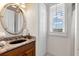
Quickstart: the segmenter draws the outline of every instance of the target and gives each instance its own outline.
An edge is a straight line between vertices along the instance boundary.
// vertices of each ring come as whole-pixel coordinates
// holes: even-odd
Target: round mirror
[[[3,18],[2,16],[1,23],[5,31],[11,34],[16,35],[21,33],[21,31],[22,33],[25,27],[26,22],[25,19],[22,9],[16,4],[7,4],[7,6],[6,4],[2,10],[2,13],[1,11]]]

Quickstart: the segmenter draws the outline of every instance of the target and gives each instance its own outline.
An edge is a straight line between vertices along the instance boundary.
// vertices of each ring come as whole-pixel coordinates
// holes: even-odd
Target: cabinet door
[[[30,49],[23,54],[26,56],[35,56],[35,48],[32,48]]]

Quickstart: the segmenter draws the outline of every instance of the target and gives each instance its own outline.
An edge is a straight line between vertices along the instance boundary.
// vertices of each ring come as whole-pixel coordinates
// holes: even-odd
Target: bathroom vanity
[[[35,41],[34,41],[32,42],[31,42],[27,44],[21,46],[13,49],[0,54],[0,56],[35,56]]]
[[[35,39],[33,38],[31,39],[26,39],[26,41],[25,42],[17,43],[10,43],[10,41],[7,41],[6,45],[1,49],[0,50],[0,56],[35,56]],[[12,41],[12,40],[11,39],[11,41]]]

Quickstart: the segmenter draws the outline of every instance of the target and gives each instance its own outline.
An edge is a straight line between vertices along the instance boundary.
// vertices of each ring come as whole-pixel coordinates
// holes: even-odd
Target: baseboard
[[[46,56],[56,56],[56,55],[48,53],[46,53]]]

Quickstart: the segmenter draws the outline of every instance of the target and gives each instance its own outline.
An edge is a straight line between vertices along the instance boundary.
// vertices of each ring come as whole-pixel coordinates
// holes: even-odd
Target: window
[[[65,4],[55,4],[57,5],[52,5],[54,6],[50,7],[50,17],[49,15],[50,20],[49,18],[50,22],[49,24],[50,28],[49,31],[52,32],[58,33],[56,32],[60,33],[65,32]]]

